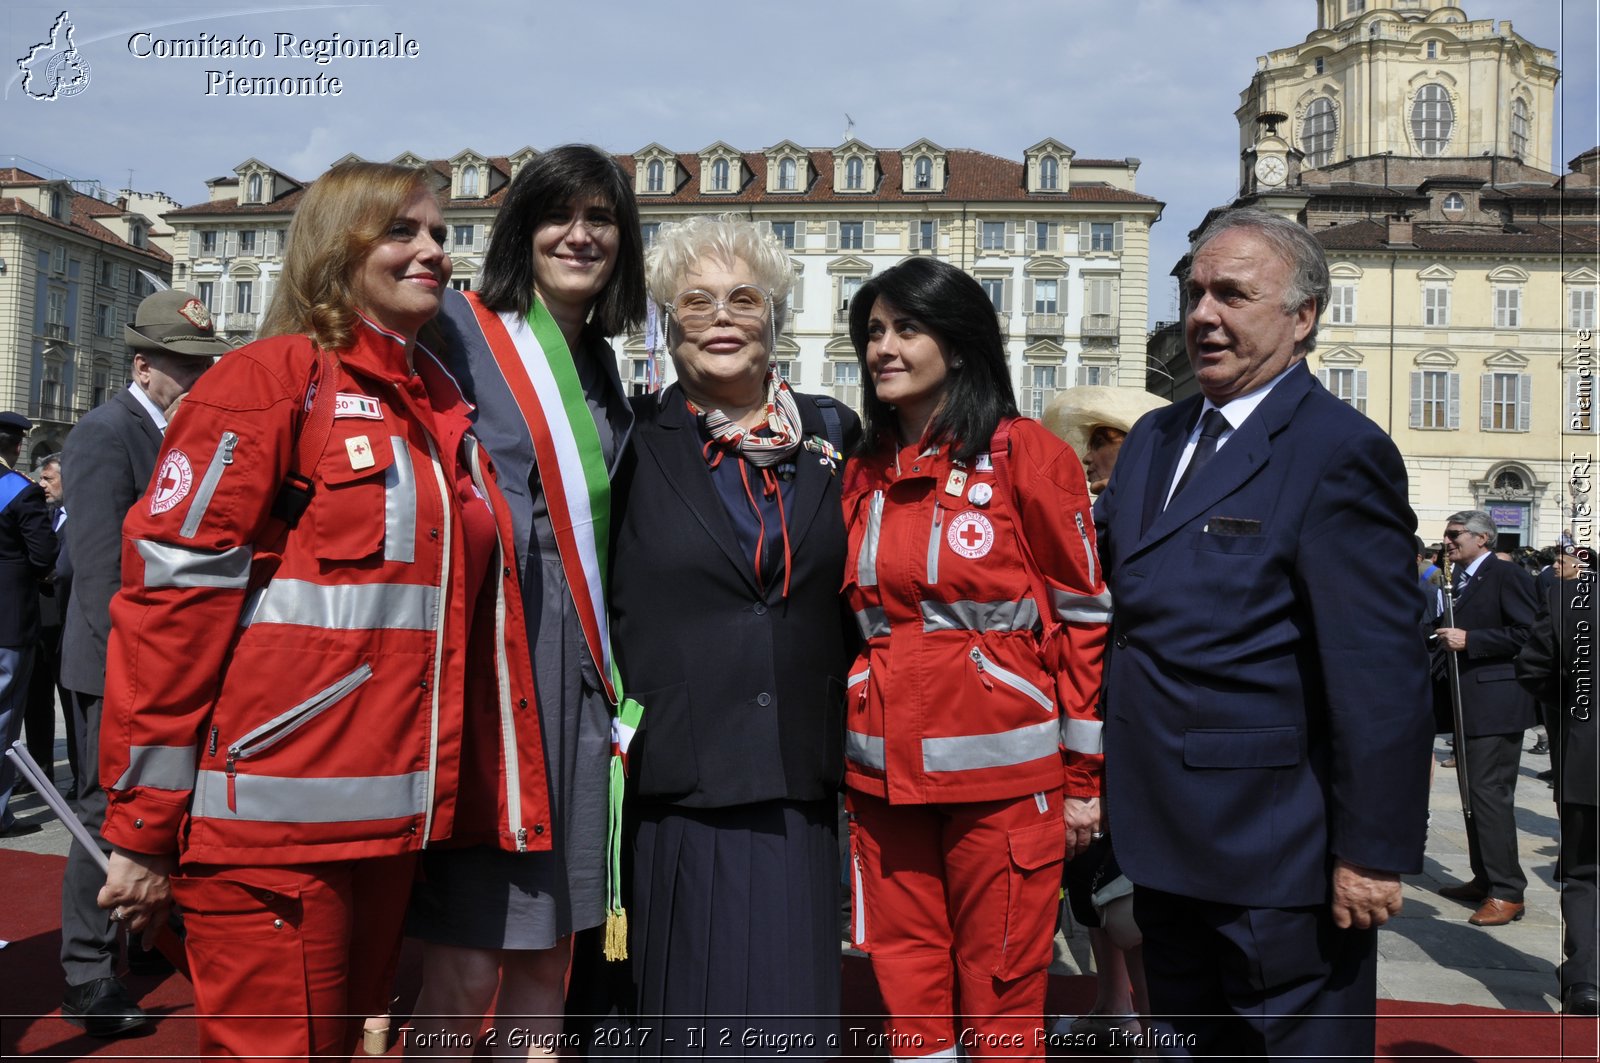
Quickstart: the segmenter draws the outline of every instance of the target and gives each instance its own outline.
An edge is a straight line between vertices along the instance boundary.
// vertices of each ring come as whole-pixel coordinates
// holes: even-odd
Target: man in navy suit
[[[1107,811],[1122,868],[1135,884],[1135,917],[1141,930],[1158,1047],[1173,1056],[1371,1057],[1375,1038],[1376,928],[1401,909],[1400,875],[1421,870],[1432,724],[1405,468],[1397,449],[1377,425],[1321,388],[1304,363],[1329,291],[1327,264],[1315,239],[1294,221],[1253,209],[1219,215],[1194,244],[1184,288],[1186,349],[1203,394],[1147,415],[1132,429],[1099,509],[1100,549],[1115,607],[1106,678]]]

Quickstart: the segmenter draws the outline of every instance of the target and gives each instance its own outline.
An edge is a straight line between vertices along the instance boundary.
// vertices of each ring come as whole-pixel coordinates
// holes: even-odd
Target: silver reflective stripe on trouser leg
[[[194,786],[198,749],[193,745],[185,746],[133,746],[129,748],[129,766],[113,786],[113,790],[124,791],[137,786],[174,791],[188,791]]]
[[[963,771],[1017,765],[1059,754],[1059,724],[1053,719],[1041,723],[999,733],[922,739],[923,769],[929,772]]]
[[[194,817],[202,818],[284,823],[334,823],[383,821],[420,816],[426,809],[427,777],[425,771],[391,776],[339,778],[258,776],[240,773],[235,776],[236,810],[228,808],[228,775],[223,771],[199,771],[192,806]]]
[[[270,582],[248,600],[240,619],[240,626],[259,624],[290,624],[334,630],[392,629],[399,630],[432,630],[435,625],[439,594],[434,586],[409,584],[350,584],[327,586],[297,580],[279,579]]]
[[[390,436],[394,460],[385,470],[385,523],[384,560],[406,563],[414,563],[417,513],[417,501],[414,469],[405,438],[401,436]]]
[[[1066,623],[1109,623],[1111,614],[1112,602],[1109,590],[1093,595],[1087,595],[1051,588],[1050,592],[1051,606],[1060,620]]]
[[[1017,601],[989,602],[962,601],[948,602],[922,601],[919,606],[925,632],[946,630],[985,631],[1007,631],[1032,630],[1039,625],[1038,607],[1030,597]]]
[[[1085,754],[1100,754],[1103,750],[1103,722],[1099,720],[1087,720],[1064,717],[1061,726],[1061,743],[1066,749]]]
[[[852,875],[852,943],[859,948],[865,941],[865,909],[861,864],[856,839],[852,836],[850,840]]]
[[[846,754],[847,758],[861,765],[881,771],[885,769],[884,741],[881,737],[871,736],[858,732],[846,730]]]
[[[876,491],[869,503],[867,527],[864,532],[858,561],[857,582],[860,587],[873,586],[877,584],[876,565],[879,543],[884,499],[882,491]]]
[[[134,540],[133,544],[144,562],[144,587],[245,589],[248,583],[253,552],[248,545],[218,552],[201,550],[144,540]]]

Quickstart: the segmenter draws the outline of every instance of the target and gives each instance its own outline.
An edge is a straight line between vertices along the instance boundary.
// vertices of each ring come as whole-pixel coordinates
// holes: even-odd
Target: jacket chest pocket
[[[389,530],[391,525],[402,525],[414,535],[416,494],[408,451],[389,437],[382,422],[360,421],[347,425],[337,422],[318,468],[317,493],[309,509],[312,554],[322,560],[354,560],[391,552],[389,541],[397,536]]]

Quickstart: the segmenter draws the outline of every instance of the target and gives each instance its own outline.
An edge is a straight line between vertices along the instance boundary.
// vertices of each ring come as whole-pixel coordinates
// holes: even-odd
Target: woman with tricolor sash
[[[667,341],[678,381],[657,394],[636,397],[633,445],[615,484],[619,510],[611,599],[619,664],[643,714],[628,753],[628,816],[632,855],[629,950],[637,992],[637,1045],[664,1056],[777,1056],[781,1045],[823,1059],[839,1030],[839,874],[836,797],[842,770],[845,674],[856,638],[840,601],[846,542],[839,492],[843,455],[860,434],[855,414],[826,397],[793,392],[773,361],[795,277],[788,254],[747,219],[729,215],[663,226],[649,256],[650,295],[667,313]]]
[[[537,694],[537,712],[544,740],[553,837],[549,851],[508,854],[486,848],[444,850],[428,854],[412,905],[409,933],[426,941],[423,986],[413,1026],[420,1032],[475,1036],[489,1010],[525,1032],[530,1058],[543,1054],[562,1023],[564,981],[574,933],[599,926],[618,904],[607,882],[612,709],[619,698],[605,602],[613,472],[626,449],[632,418],[607,338],[639,326],[644,316],[642,237],[630,181],[610,156],[591,146],[569,145],[546,151],[525,164],[512,181],[498,215],[477,292],[449,293],[439,321],[449,341],[450,366],[475,407],[473,429],[494,458],[511,510]],[[468,1043],[445,1035],[433,1041],[447,1046]]]

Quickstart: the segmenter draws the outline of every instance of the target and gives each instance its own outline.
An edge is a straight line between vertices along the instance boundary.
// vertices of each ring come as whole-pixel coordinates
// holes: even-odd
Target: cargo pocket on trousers
[[[229,1020],[242,1044],[249,1044],[250,1028],[257,1029],[260,1044],[277,1044],[274,1015],[307,1016],[311,1012],[301,929],[302,905],[298,886],[273,888],[231,879],[222,874],[178,875],[172,878],[174,897],[185,918],[185,948],[195,977],[195,1009],[198,1014],[259,1015],[263,1018]]]
[[[1065,853],[1065,825],[1059,810],[1052,810],[1044,823],[1007,831],[1009,857],[1006,928],[994,976],[1005,982],[1048,968],[1050,964]]]

